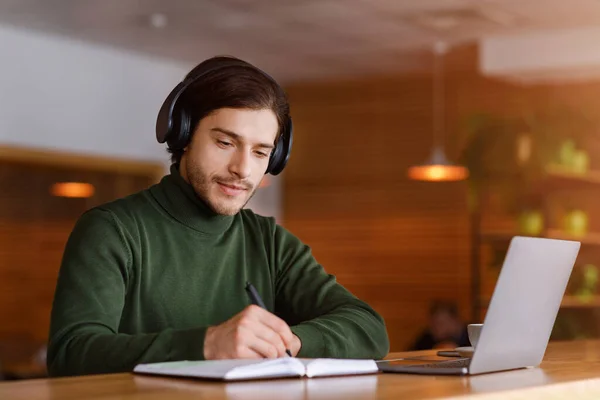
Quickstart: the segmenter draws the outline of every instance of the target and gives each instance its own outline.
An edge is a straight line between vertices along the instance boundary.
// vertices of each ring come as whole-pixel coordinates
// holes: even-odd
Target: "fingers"
[[[257,342],[256,346],[250,346],[263,355],[268,358],[283,357],[286,355],[285,351],[286,347],[280,335],[266,325],[258,321],[254,321],[255,326],[252,329],[252,334],[254,335],[253,342]]]
[[[279,350],[277,346],[271,343],[256,336],[253,336],[248,345],[249,349],[257,353],[264,358],[270,358],[270,359],[282,357],[285,355],[285,350]],[[280,346],[283,348],[283,345]]]
[[[285,347],[288,348],[294,343],[294,335],[291,330],[287,323],[280,318],[273,314],[265,310],[260,310],[264,312],[261,315],[261,322],[267,326],[275,332],[279,334],[284,343]]]
[[[295,337],[288,325],[280,318],[266,310],[256,306],[248,306],[245,311],[246,315],[244,317],[250,320],[256,319],[263,325],[264,329],[257,327],[255,334],[262,339],[267,341],[275,345],[280,353],[280,356],[285,356],[285,349],[289,349],[295,342]]]
[[[204,359],[253,358],[274,358],[286,356],[286,349],[296,349],[300,346],[293,347],[293,341],[286,343],[287,337],[291,334],[292,340],[296,339],[287,325],[284,321],[260,307],[250,306],[234,317],[219,325],[207,328],[204,340]]]
[[[252,359],[260,359],[265,358],[262,354],[245,345],[238,346],[238,347],[233,357],[225,357],[227,358],[231,358]]]

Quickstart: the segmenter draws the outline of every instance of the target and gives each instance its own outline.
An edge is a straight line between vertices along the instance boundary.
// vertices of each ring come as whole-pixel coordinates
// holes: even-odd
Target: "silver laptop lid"
[[[539,365],[542,361],[569,278],[580,248],[580,242],[542,238],[518,237],[512,239],[489,306],[478,343],[469,367],[469,373],[473,374]]]

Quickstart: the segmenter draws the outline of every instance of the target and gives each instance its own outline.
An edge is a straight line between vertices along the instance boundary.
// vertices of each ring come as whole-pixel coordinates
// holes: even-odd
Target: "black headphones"
[[[194,83],[206,75],[219,69],[234,66],[240,66],[240,61],[235,59],[230,63],[222,64],[215,68],[210,68],[194,76],[190,74],[171,91],[162,105],[158,114],[156,124],[156,138],[159,143],[163,143],[167,142],[169,148],[175,150],[183,150],[188,144],[191,132],[191,117],[189,113],[185,111],[184,107],[177,107],[181,95]],[[289,158],[291,151],[293,139],[293,128],[291,117],[288,116],[284,122],[279,139],[271,154],[266,172],[272,175],[278,175],[285,167]],[[259,71],[277,86],[279,86],[273,78],[261,70],[257,69]],[[177,108],[179,115],[174,115]],[[178,129],[174,128],[177,124]]]

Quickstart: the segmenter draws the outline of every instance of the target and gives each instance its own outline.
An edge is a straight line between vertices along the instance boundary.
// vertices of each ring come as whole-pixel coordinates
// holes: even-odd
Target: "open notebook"
[[[288,357],[268,360],[247,360],[243,359],[227,360],[193,361],[183,361],[143,364],[137,365],[134,369],[134,373],[224,380],[240,380],[274,378],[291,377],[313,377],[343,375],[370,374],[378,372],[378,367],[374,360],[357,359],[329,359],[325,358],[309,359]]]

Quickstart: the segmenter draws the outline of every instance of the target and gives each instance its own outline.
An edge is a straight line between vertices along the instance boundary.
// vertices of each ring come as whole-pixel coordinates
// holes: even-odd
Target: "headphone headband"
[[[156,138],[159,143],[166,143],[171,150],[182,150],[188,145],[191,134],[191,114],[177,104],[188,88],[210,73],[229,67],[245,67],[236,59],[232,59],[231,62],[226,62],[212,68],[208,68],[195,74],[197,70],[201,68],[202,64],[193,69],[169,94],[163,103],[159,111],[156,122]],[[290,156],[293,139],[293,127],[291,118],[289,114],[282,123],[280,136],[271,154],[266,172],[277,176],[285,167]],[[278,87],[277,83],[270,75],[259,69],[254,68]],[[175,123],[178,119],[179,125],[176,130]],[[176,116],[176,109],[180,115]]]

